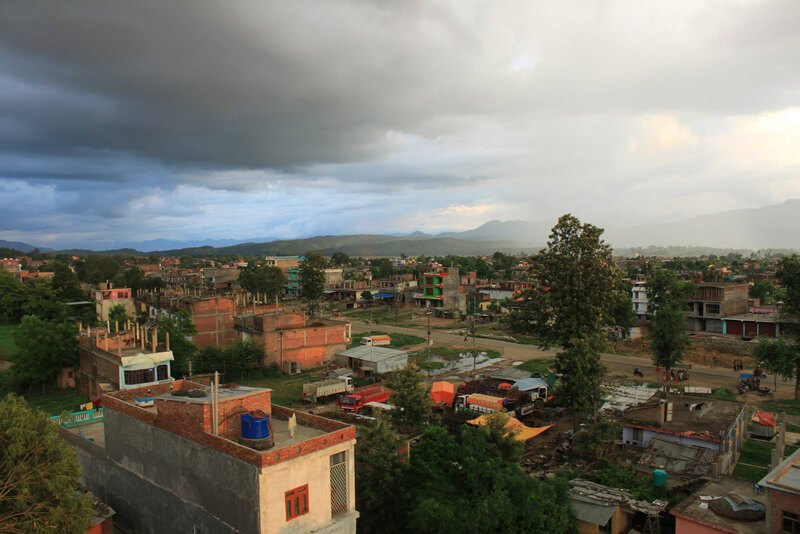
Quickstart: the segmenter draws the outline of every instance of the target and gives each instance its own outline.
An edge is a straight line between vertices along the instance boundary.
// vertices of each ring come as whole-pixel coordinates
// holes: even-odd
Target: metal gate
[[[331,495],[331,510],[332,516],[346,512],[348,508],[347,500],[348,498],[347,472],[347,452],[341,452],[330,457],[330,473]]]

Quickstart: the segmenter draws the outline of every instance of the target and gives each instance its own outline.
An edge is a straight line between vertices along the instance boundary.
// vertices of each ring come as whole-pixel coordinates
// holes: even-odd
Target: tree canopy
[[[646,289],[648,300],[648,312],[652,318],[652,339],[651,348],[653,352],[653,359],[656,366],[665,368],[667,372],[683,360],[690,341],[686,331],[686,318],[683,313],[684,300],[694,288],[693,283],[679,279],[674,271],[656,267],[651,273],[646,285]]]
[[[325,280],[324,270],[327,266],[327,262],[321,255],[314,253],[308,253],[300,265],[300,296],[306,303],[309,317],[315,317],[319,308],[319,301],[323,295]]]
[[[429,392],[417,366],[412,363],[405,368],[392,373],[387,384],[394,392],[388,401],[396,407],[391,412],[393,422],[400,429],[406,432],[416,432],[430,419],[432,403]]]
[[[12,361],[12,374],[18,383],[29,386],[37,384],[44,385],[53,380],[63,367],[76,367],[78,363],[77,328],[72,324],[67,322],[47,321],[34,316],[25,316],[14,336],[15,341],[19,349]]]
[[[93,504],[89,495],[78,490],[80,473],[74,451],[58,436],[56,428],[42,412],[31,410],[23,399],[9,394],[0,404],[0,531],[8,533],[83,533],[88,527],[93,511]]]
[[[271,302],[282,293],[286,285],[286,277],[283,271],[279,267],[264,265],[259,266],[249,266],[241,271],[239,281],[246,290],[252,293],[264,293]]]

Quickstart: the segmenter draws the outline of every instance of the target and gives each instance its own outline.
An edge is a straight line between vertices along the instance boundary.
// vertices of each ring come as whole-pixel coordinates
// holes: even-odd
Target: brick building
[[[252,338],[264,345],[265,353],[263,363],[267,365],[276,364],[284,370],[288,362],[298,364],[301,369],[316,367],[333,361],[336,353],[345,349],[351,338],[350,324],[323,320],[308,321],[303,313],[274,313],[261,315],[237,317],[235,323],[238,338],[243,340]]]
[[[221,387],[214,397],[210,387],[182,379],[175,382],[103,395],[103,420],[59,430],[61,435],[76,450],[82,470],[82,483],[105,500],[116,512],[115,520],[127,531],[153,533],[285,533],[314,532],[322,534],[355,533],[358,514],[355,508],[354,451],[356,432],[353,426],[271,404],[271,390],[239,386]],[[267,418],[269,439],[248,439],[243,431],[242,415]],[[147,396],[149,407],[135,400]]]
[[[800,450],[797,450],[766,475],[758,484],[767,489],[767,532],[772,533],[800,533]]]
[[[81,392],[92,400],[98,398],[104,391],[129,389],[172,382],[171,363],[174,359],[168,340],[162,345],[157,344],[157,331],[134,325],[133,327],[113,334],[102,328],[88,328],[79,334],[79,352],[81,375]]]

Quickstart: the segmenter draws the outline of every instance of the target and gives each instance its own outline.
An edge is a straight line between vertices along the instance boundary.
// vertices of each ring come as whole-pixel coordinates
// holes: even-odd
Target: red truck
[[[394,392],[386,388],[381,384],[376,384],[354,389],[351,393],[338,399],[337,404],[342,411],[348,412],[356,414],[369,402],[378,402],[382,403],[387,401]]]

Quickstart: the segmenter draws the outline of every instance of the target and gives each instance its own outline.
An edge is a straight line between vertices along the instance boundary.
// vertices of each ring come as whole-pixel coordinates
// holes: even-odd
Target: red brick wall
[[[230,347],[235,343],[234,326],[234,311],[235,307],[233,299],[220,297],[211,299],[206,299],[187,302],[187,308],[190,313],[197,332],[192,338],[199,349],[211,346]]]
[[[800,496],[773,490],[770,491],[769,524],[769,533],[778,533],[782,532],[782,513],[785,511],[796,513],[800,510]]]
[[[252,336],[265,346],[265,356],[263,361],[264,365],[276,364],[280,365],[281,359],[285,362],[291,361],[300,363],[303,368],[310,368],[319,366],[332,361],[335,353],[346,348],[346,325],[337,324],[314,327],[306,327],[294,328],[280,331],[271,331],[261,334],[252,334]]]

